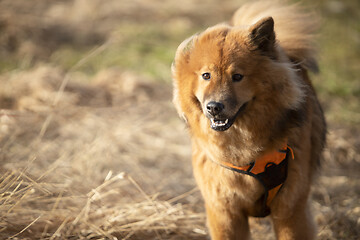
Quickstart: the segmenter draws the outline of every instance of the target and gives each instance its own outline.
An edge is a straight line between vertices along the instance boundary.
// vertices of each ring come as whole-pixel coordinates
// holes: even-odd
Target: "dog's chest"
[[[205,154],[202,152],[195,152],[193,155],[193,165],[194,175],[206,203],[215,207],[216,205],[229,209],[233,209],[238,212],[241,208],[246,209],[254,208],[254,204],[260,199],[264,192],[261,184],[252,177],[234,172],[228,170],[207,159]]]

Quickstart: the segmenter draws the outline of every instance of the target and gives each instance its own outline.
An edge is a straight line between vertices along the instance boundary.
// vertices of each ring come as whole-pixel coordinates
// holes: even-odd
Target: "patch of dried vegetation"
[[[81,238],[90,239],[104,237],[111,239],[120,238],[143,239],[144,236],[161,238],[165,235],[174,239],[182,237],[198,239],[204,236],[204,214],[195,211],[188,203],[194,203],[194,185],[191,180],[188,141],[182,125],[178,120],[169,100],[170,89],[138,78],[130,73],[121,73],[117,70],[109,70],[94,77],[93,84],[86,84],[77,80],[76,73],[61,94],[61,99],[54,103],[60,93],[58,89],[66,75],[57,69],[50,67],[41,67],[32,71],[15,74],[3,78],[9,81],[8,88],[0,94],[12,103],[12,109],[1,110],[0,123],[1,168],[0,187],[0,238],[13,237],[28,237],[32,239]],[[184,174],[185,168],[188,182],[178,183]],[[22,87],[12,88],[11,84]]]

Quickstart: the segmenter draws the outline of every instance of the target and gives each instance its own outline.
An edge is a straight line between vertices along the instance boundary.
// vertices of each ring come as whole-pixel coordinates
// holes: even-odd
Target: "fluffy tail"
[[[246,25],[249,26],[255,23],[262,18],[271,16],[274,20],[276,37],[277,41],[291,60],[295,63],[300,65],[304,68],[308,69],[314,72],[318,72],[318,67],[316,59],[316,54],[314,41],[315,33],[318,28],[318,21],[312,12],[304,12],[304,9],[299,6],[299,4],[288,5],[281,3],[284,1],[260,1],[243,5],[240,9],[237,10],[232,19],[231,24],[235,26],[242,26]]]

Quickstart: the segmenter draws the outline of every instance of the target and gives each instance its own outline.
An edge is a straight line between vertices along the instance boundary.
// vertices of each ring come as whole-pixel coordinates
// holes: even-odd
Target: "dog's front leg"
[[[219,209],[209,205],[206,205],[207,219],[208,226],[210,231],[211,237],[212,240],[248,240],[250,236],[249,228],[248,217],[242,214],[238,214],[234,215],[225,208],[221,208]]]
[[[316,238],[316,229],[309,207],[309,203],[306,198],[300,200],[295,205],[294,209],[291,215],[287,217],[273,217],[273,221],[276,234],[278,240],[312,240]]]

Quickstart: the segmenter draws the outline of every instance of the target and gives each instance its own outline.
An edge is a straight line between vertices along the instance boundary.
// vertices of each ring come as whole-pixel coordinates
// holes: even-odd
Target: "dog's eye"
[[[210,80],[211,76],[211,74],[209,73],[203,73],[202,76],[203,79],[206,80]]]
[[[242,80],[244,76],[240,74],[234,74],[233,76],[232,74],[232,79],[234,82],[238,82]]]

